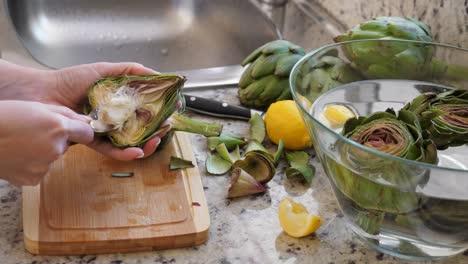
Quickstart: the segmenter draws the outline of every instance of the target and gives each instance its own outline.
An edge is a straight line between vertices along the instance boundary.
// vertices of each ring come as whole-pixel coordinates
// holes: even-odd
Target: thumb
[[[71,142],[79,143],[83,144],[87,144],[91,143],[94,139],[94,132],[89,124],[85,122],[73,119],[69,119],[65,117],[64,118],[66,119],[64,123],[64,127],[68,136],[68,141]]]
[[[62,115],[68,118],[84,122],[88,123],[92,120],[90,117],[83,115],[77,113],[67,107],[58,105],[44,104],[44,107],[51,111]]]

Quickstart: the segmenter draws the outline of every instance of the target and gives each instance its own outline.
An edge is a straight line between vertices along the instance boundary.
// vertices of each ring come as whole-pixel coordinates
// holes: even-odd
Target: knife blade
[[[215,100],[184,94],[185,99],[186,109],[198,113],[211,116],[223,118],[227,118],[245,120],[249,120],[253,114],[257,113],[261,115],[264,112],[256,110]]]
[[[173,73],[185,76],[188,79],[184,86],[183,90],[187,92],[190,91],[213,89],[225,87],[236,87],[243,72],[243,67],[240,65],[231,65],[227,66],[206,68],[183,71],[176,71]]]

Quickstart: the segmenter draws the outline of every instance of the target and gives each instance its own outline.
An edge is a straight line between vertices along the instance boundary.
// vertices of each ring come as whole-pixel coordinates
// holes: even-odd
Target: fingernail
[[[155,144],[157,147],[160,143],[161,142],[161,138],[157,137],[155,137]]]
[[[145,155],[142,149],[141,151],[140,149],[141,153],[135,158],[139,159],[144,157]]]

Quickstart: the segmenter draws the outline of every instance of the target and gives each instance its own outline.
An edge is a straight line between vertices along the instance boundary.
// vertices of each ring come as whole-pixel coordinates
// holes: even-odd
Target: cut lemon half
[[[334,128],[342,127],[348,119],[355,117],[355,114],[347,107],[343,105],[330,105],[324,110],[323,114],[333,129]]]
[[[298,238],[306,236],[311,234],[315,231],[321,226],[322,220],[321,218],[313,214],[309,214],[306,208],[302,204],[294,202],[294,201],[288,198],[283,199],[279,206],[279,212],[278,210],[280,224],[284,231],[290,236]]]

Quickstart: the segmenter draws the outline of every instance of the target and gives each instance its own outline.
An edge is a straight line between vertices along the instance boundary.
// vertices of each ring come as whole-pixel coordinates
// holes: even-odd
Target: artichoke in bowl
[[[468,90],[451,90],[440,94],[432,93],[426,93],[422,94],[406,105],[403,109],[411,111],[417,115],[423,128],[428,132],[429,136],[435,143],[438,149],[443,150],[449,147],[460,146],[468,143]]]
[[[354,203],[357,214],[355,223],[370,234],[376,234],[386,214],[397,215],[406,214],[417,211],[428,199],[424,196],[415,192],[417,186],[422,186],[428,181],[429,171],[403,163],[396,159],[390,159],[373,153],[347,142],[341,142],[336,145],[342,157],[335,160],[325,156],[325,167],[333,175],[332,179],[336,187],[342,195]],[[437,163],[437,154],[435,146],[431,140],[424,137],[418,119],[411,111],[400,111],[396,113],[389,108],[386,112],[377,112],[369,116],[349,119],[345,124],[342,134],[357,143],[378,151],[401,158],[433,164]]]
[[[304,49],[299,46],[285,40],[277,40],[265,44],[254,51],[242,62],[242,67],[250,64],[243,73],[239,82],[239,97],[242,104],[250,107],[259,108],[266,108],[272,103],[281,100],[291,99],[292,97],[289,87],[289,75],[296,62],[305,55]]]
[[[184,76],[172,74],[155,74],[153,75],[129,75],[99,79],[88,91],[88,103],[85,107],[85,114],[93,113],[94,119],[92,123],[95,130],[107,130],[104,128],[113,128],[105,133],[113,145],[119,147],[140,146],[155,135],[160,134],[163,130],[184,131],[210,136],[217,136],[221,133],[222,125],[214,124],[193,120],[176,112],[177,108],[177,102],[184,99],[181,95],[181,90],[186,80]],[[161,126],[166,119],[171,119],[172,126]],[[171,136],[170,132],[161,142],[165,142]]]
[[[369,79],[383,79],[387,78],[408,79],[422,79],[431,67],[430,63],[433,53],[432,47],[421,43],[401,42],[383,42],[361,42],[353,43],[343,46],[343,50],[347,58],[352,62],[353,66]],[[378,17],[374,19],[358,25],[345,34],[334,37],[335,42],[340,42],[353,40],[374,39],[394,39],[432,42],[432,33],[428,26],[418,20],[412,18],[390,17]]]
[[[405,192],[405,190],[413,190],[419,184],[424,184],[426,177],[425,170],[415,174],[414,167],[402,164],[397,160],[388,159],[348,143],[343,143],[338,146],[342,155],[341,161],[343,165],[336,163],[331,168],[334,172],[336,184],[343,193],[361,207],[365,209],[397,214],[409,212],[418,208],[422,198],[411,192]],[[398,157],[433,164],[437,162],[437,154],[435,146],[432,141],[423,137],[417,117],[413,113],[406,111],[401,111],[397,114],[390,109],[385,112],[377,112],[367,117],[352,118],[346,122],[342,133],[346,137],[360,144],[381,152]],[[391,185],[400,186],[397,189]]]

